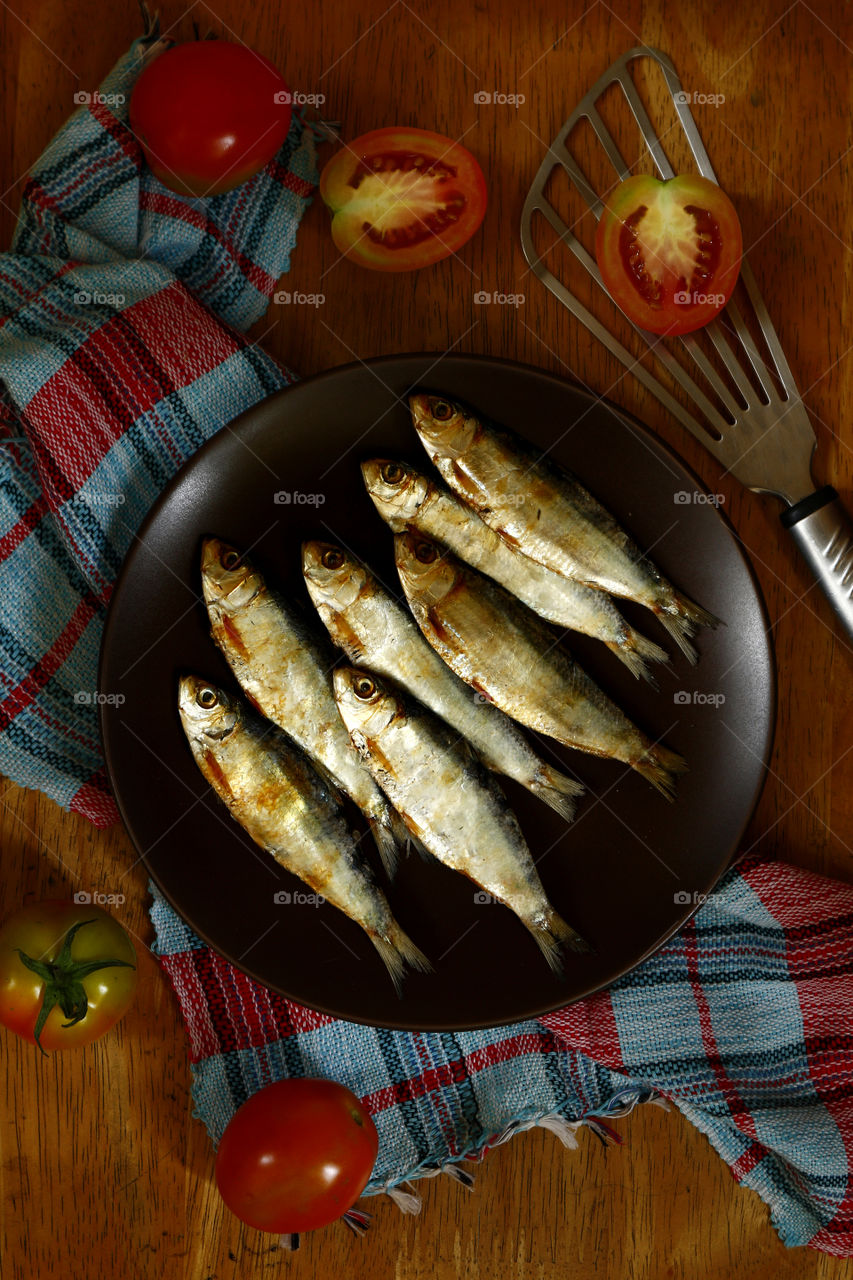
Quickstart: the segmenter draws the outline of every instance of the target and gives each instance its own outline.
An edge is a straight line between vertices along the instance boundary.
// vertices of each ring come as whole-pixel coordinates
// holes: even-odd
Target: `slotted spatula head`
[[[638,379],[689,430],[748,488],[777,495],[790,505],[813,491],[810,463],[816,439],[791,371],[746,258],[740,274],[753,315],[752,332],[734,301],[703,331],[717,356],[715,361],[693,334],[667,339],[632,326],[691,402],[688,410],[551,271],[535,248],[533,220],[540,215],[609,299],[595,261],[545,194],[551,177],[561,167],[597,219],[602,214],[604,190],[596,190],[568,149],[570,136],[582,121],[588,122],[603,150],[614,184],[629,176],[635,156],[625,158],[598,108],[610,86],[619,86],[638,128],[637,156],[647,150],[661,179],[675,176],[660,139],[641,100],[632,69],[640,60],[652,60],[660,69],[698,171],[709,180],[717,181],[674,67],[665,54],[642,45],[622,55],[582,99],[546,153],[523,207],[521,234],[523,250],[531,269],[545,285]],[[674,344],[680,344],[689,360],[675,359]],[[762,353],[752,333],[761,333],[765,349]]]

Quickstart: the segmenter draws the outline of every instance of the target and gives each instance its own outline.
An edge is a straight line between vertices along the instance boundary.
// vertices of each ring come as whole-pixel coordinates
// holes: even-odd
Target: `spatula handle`
[[[825,486],[784,511],[781,518],[783,524],[790,532],[846,631],[848,641],[853,643],[853,523],[839,501],[837,492],[830,486]]]

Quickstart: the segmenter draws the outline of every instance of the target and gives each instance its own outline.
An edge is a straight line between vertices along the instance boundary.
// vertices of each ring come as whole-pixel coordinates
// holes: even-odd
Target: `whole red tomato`
[[[137,979],[134,948],[126,932],[114,918],[97,906],[63,900],[48,900],[26,906],[0,926],[0,1023],[44,1050],[70,1048],[97,1040],[127,1011],[134,997]]]
[[[218,1149],[215,1170],[218,1188],[228,1208],[241,1220],[258,1229],[279,1234],[290,1234],[322,1227],[340,1217],[355,1203],[369,1180],[378,1152],[378,1136],[374,1123],[358,1098],[344,1086],[331,1080],[293,1078],[271,1084],[253,1095],[240,1107],[225,1130]]]
[[[321,197],[333,213],[332,234],[336,247],[357,265],[380,271],[407,271],[430,265],[456,252],[479,229],[487,206],[486,180],[476,159],[466,148],[448,138],[417,128],[392,127],[372,131],[354,140],[332,157],[322,171],[319,188]]]
[[[693,331],[709,323],[724,307],[736,285],[742,256],[742,235],[739,220],[731,201],[716,183],[698,175],[689,174],[662,181],[643,174],[623,180],[606,198],[596,235],[596,256],[603,283],[617,304],[634,324],[653,333],[677,335]]]
[[[161,182],[177,192],[203,197],[229,191],[259,172],[275,156],[287,136],[291,119],[291,93],[277,69],[264,57],[243,45],[213,39],[178,45],[159,55],[140,75],[130,101],[130,123],[150,167]]]

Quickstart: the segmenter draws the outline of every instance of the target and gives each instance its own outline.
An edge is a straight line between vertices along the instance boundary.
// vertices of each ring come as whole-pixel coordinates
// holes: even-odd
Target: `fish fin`
[[[657,682],[648,667],[646,660],[640,653],[624,644],[613,642],[606,642],[608,647],[624,664],[635,678],[641,678],[651,685],[655,690],[659,687]]]
[[[575,811],[575,799],[584,793],[584,787],[575,780],[546,764],[542,764],[531,787],[534,794],[558,813],[567,821],[572,821]]]
[[[394,921],[387,937],[373,933],[369,935],[392,979],[398,997],[402,997],[402,980],[407,964],[421,972],[431,972],[433,968],[432,964],[396,922]]]
[[[638,772],[643,776],[670,801],[675,800],[676,778],[689,770],[685,760],[677,753],[657,744],[649,749],[635,766]]]
[[[590,952],[592,948],[555,910],[551,909],[544,925],[531,925],[527,926],[553,972],[560,974],[564,971],[562,950],[564,946],[575,952]]]
[[[408,832],[408,845],[413,849],[426,861],[436,861],[435,857],[418,836],[411,832]]]
[[[435,860],[434,856],[421,839],[420,830],[411,818],[403,814],[401,820],[403,832],[403,841],[408,849],[413,847],[424,860]]]
[[[400,849],[408,838],[408,834],[397,814],[391,810],[387,822],[381,818],[372,816],[366,817],[388,878],[393,878],[397,865]]]
[[[720,625],[726,625],[717,616],[700,606],[678,591],[673,591],[678,610],[683,617],[687,618],[693,627],[708,627],[713,629]]]
[[[688,618],[660,610],[655,612],[657,617],[691,665],[695,665],[698,660],[698,654],[691,641],[694,631],[694,627]]]
[[[661,663],[666,663],[670,661],[670,656],[667,651],[634,629],[629,630],[629,642],[634,651],[646,660]]]

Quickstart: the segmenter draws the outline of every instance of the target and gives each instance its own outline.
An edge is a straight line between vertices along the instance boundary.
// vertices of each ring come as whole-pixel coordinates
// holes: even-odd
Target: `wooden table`
[[[751,261],[819,434],[817,478],[835,484],[850,505],[853,439],[849,370],[853,232],[849,177],[852,24],[843,2],[709,6],[693,0],[527,4],[422,0],[298,6],[219,0],[215,9],[165,0],[162,25],[190,37],[193,23],[244,40],[278,63],[296,88],[326,94],[325,115],[341,121],[348,137],[391,122],[424,126],[466,140],[488,174],[491,202],[483,230],[458,257],[421,274],[382,278],[337,261],[323,208],[315,203],[304,220],[287,288],[326,296],[321,310],[272,307],[254,336],[303,375],[379,353],[449,349],[511,357],[582,378],[643,418],[680,452],[724,503],[766,594],[779,665],[779,719],[768,781],[744,844],[821,872],[849,879],[853,826],[853,685],[849,650],[836,633],[828,608],[781,535],[775,506],[746,493],[609,358],[527,272],[518,242],[519,210],[544,148],[586,88],[622,50],[643,42],[669,51],[687,87],[726,100],[693,108],[708,150],[741,215]],[[7,784],[0,794],[3,914],[25,899],[71,894],[78,886],[123,886],[127,899],[119,914],[137,939],[141,981],[136,1007],[108,1039],[83,1051],[45,1060],[13,1036],[0,1031],[2,1274],[8,1276],[216,1278],[278,1274],[419,1277],[571,1276],[671,1280],[842,1276],[850,1266],[809,1251],[783,1248],[757,1195],[737,1187],[707,1141],[677,1114],[646,1107],[618,1124],[627,1143],[605,1153],[589,1133],[570,1154],[547,1132],[528,1133],[488,1156],[471,1195],[444,1177],[422,1183],[423,1212],[409,1219],[384,1197],[365,1243],[336,1227],[317,1235],[291,1260],[224,1212],[212,1182],[212,1152],[202,1125],[193,1119],[185,1038],[171,990],[147,949],[146,878],[130,844],[121,829],[100,833],[45,799]],[[0,5],[2,244],[9,243],[26,169],[72,109],[74,91],[93,88],[139,30],[135,10],[78,0],[11,0]],[[473,305],[476,289],[525,295],[522,307]],[[474,105],[477,90],[524,95],[523,105]]]

